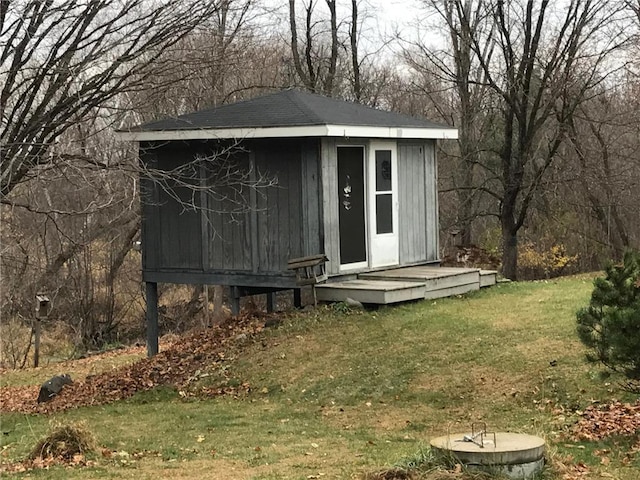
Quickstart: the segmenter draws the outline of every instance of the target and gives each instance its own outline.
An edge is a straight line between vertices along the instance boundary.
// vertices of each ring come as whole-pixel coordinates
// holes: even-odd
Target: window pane
[[[376,162],[376,191],[392,191],[392,175],[391,150],[376,150],[375,154]]]
[[[392,194],[381,194],[376,196],[376,228],[377,234],[389,233],[393,233],[392,204]]]

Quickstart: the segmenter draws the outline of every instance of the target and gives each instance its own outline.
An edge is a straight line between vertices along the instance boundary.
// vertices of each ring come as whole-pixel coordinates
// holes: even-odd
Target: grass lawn
[[[640,455],[627,453],[636,439],[613,439],[596,443],[575,443],[564,437],[580,410],[596,401],[634,400],[616,389],[614,378],[603,378],[599,367],[584,362],[584,351],[575,333],[575,311],[589,302],[593,276],[581,276],[551,281],[502,284],[464,297],[419,302],[364,312],[347,311],[335,306],[287,317],[280,327],[268,330],[224,363],[225,374],[202,366],[200,383],[215,385],[224,378],[228,384],[249,382],[252,392],[239,398],[183,399],[179,392],[166,388],[141,393],[126,401],[99,407],[86,407],[46,416],[2,414],[1,462],[23,459],[55,423],[83,422],[109,454],[96,456],[93,467],[58,467],[6,475],[2,478],[93,479],[125,478],[146,479],[267,479],[356,478],[425,456],[430,438],[452,432],[468,432],[473,421],[485,421],[491,430],[520,432],[543,436],[548,442],[548,456],[554,466],[545,472],[545,478],[637,480],[640,476]],[[43,380],[27,370],[4,375],[1,384],[36,384]],[[434,470],[421,474],[423,479],[462,478],[458,475]],[[583,462],[586,475],[571,477],[571,466]],[[73,365],[65,367],[74,376]]]

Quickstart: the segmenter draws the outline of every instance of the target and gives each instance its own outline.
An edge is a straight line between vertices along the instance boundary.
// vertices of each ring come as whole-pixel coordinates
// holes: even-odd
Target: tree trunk
[[[517,280],[517,269],[518,247],[517,230],[514,230],[511,225],[506,225],[503,219],[502,228],[502,246],[503,250],[502,255],[502,276],[511,280]]]
[[[353,92],[356,102],[360,103],[362,96],[362,92],[360,66],[358,56],[358,47],[357,43],[358,27],[358,9],[357,0],[352,0],[352,22],[350,35],[351,55],[353,74]]]
[[[336,73],[338,54],[338,32],[336,10],[336,0],[325,0],[330,11],[331,39],[331,52],[328,71],[326,79],[324,93],[329,96],[333,95],[334,85],[334,81]]]

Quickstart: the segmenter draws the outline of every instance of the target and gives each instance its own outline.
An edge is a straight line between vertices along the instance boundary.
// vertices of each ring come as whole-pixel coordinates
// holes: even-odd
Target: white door
[[[397,151],[395,141],[371,141],[369,152],[368,184],[370,267],[378,267],[395,265],[399,264],[398,209]]]

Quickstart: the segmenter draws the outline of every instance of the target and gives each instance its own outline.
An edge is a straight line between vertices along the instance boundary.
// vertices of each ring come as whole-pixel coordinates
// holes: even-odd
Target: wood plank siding
[[[438,196],[437,173],[437,163],[435,150],[436,146],[436,142],[432,140],[425,143],[425,162],[426,170],[424,179],[427,205],[426,216],[426,229],[427,261],[437,261],[440,259],[439,254],[439,215]]]
[[[340,275],[340,242],[337,165],[338,146],[363,146],[369,156],[369,139],[302,138],[296,139],[283,138],[246,141],[232,156],[233,168],[246,173],[238,183],[226,184],[220,173],[225,170],[213,163],[201,162],[193,181],[201,187],[208,186],[214,193],[196,190],[170,182],[165,184],[148,178],[141,179],[143,219],[142,230],[144,238],[143,273],[146,280],[176,283],[211,283],[254,286],[295,286],[293,272],[286,270],[289,258],[321,254],[329,258],[326,268],[328,275]],[[399,255],[399,266],[438,261],[438,219],[435,141],[400,140],[397,145]],[[209,156],[221,147],[215,140],[172,142],[157,145],[141,141],[140,158],[150,168],[167,171],[189,162],[196,156]],[[252,189],[247,184],[262,178],[276,179],[277,185]]]
[[[434,150],[435,146],[433,141],[416,143],[404,142],[398,142],[398,173],[400,249],[400,265],[408,265],[428,261],[439,261],[438,234],[438,216],[436,166]]]
[[[340,260],[339,246],[340,242],[339,230],[338,185],[337,162],[337,151],[336,140],[333,138],[322,138],[321,155],[321,164],[322,186],[323,196],[322,201],[324,217],[323,216],[324,238],[324,252],[329,260],[326,265],[326,270],[329,275],[339,274]]]
[[[160,249],[159,242],[159,217],[156,211],[158,203],[158,188],[150,178],[146,176],[140,176],[141,220],[141,237],[144,242],[145,248],[142,249],[142,261],[143,269],[157,269],[159,265],[159,253]],[[153,169],[157,168],[157,151],[153,144],[146,142],[141,142],[139,149],[139,160],[141,164],[147,168]]]
[[[195,192],[186,187],[169,184],[169,193],[157,182],[147,179],[141,182],[144,215],[143,230],[145,250],[143,254],[143,269],[146,279],[174,283],[211,283],[270,286],[295,285],[293,274],[286,269],[289,258],[320,253],[322,231],[319,176],[319,141],[304,139],[280,139],[245,142],[243,150],[233,154],[233,160],[241,171],[249,173],[239,183],[228,185],[206,166],[200,168],[200,186],[210,186],[215,193]],[[195,155],[211,154],[218,146],[214,141],[202,142],[177,142],[160,146],[141,144],[140,159],[149,167],[168,170],[192,160]],[[240,183],[261,178],[275,179],[277,185],[253,189]],[[183,208],[193,202],[198,209]]]
[[[252,271],[252,260],[250,230],[251,202],[250,192],[247,188],[243,189],[235,185],[220,185],[221,181],[211,174],[204,181],[216,193],[203,195],[207,197],[207,210],[201,213],[205,221],[205,236],[202,247],[206,247],[207,261],[203,270],[221,270]],[[241,170],[248,171],[251,166],[248,152],[243,152],[235,155],[235,160]]]
[[[202,246],[202,229],[200,215],[200,210],[201,205],[200,196],[187,186],[183,186],[169,178],[155,182],[158,202],[155,206],[155,211],[160,213],[157,227],[163,234],[159,236],[158,266],[170,265],[174,268],[199,270],[203,269]],[[169,172],[181,166],[184,162],[179,150],[174,148],[165,148],[157,150],[157,170]],[[198,178],[192,180],[197,184]]]
[[[302,256],[302,211],[301,178],[302,172],[300,154],[300,144],[296,142],[273,142],[270,147],[256,150],[256,171],[258,175],[273,176],[277,181],[277,186],[258,191],[256,208],[259,255],[256,271],[276,273],[286,271],[288,259]]]
[[[427,229],[427,217],[426,212],[428,207],[426,199],[425,182],[426,167],[425,162],[425,144],[398,144],[398,170],[400,250],[399,255],[401,266],[427,260],[427,241],[425,233]]]

